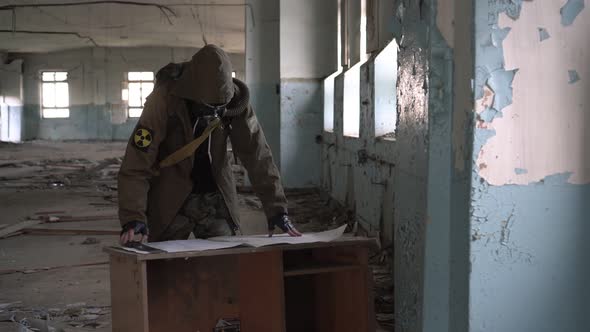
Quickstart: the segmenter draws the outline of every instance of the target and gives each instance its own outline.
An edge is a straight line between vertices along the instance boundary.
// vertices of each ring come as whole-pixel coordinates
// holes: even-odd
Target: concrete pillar
[[[23,119],[23,79],[22,70],[23,60],[15,60],[10,63],[0,65],[3,73],[0,77],[0,141],[21,142],[23,139],[24,124]]]
[[[246,82],[250,89],[251,103],[262,126],[276,163],[279,168],[281,164],[280,151],[281,147],[280,134],[280,93],[279,89],[280,75],[279,65],[280,61],[279,26],[279,1],[271,0],[253,0],[249,2],[252,11],[251,15],[246,10]]]
[[[318,186],[320,182],[321,146],[315,139],[323,132],[323,108],[322,85],[323,79],[337,70],[337,0],[322,1],[312,0],[303,0],[299,1],[281,0],[280,5],[280,91],[281,95],[280,106],[280,162],[282,166],[283,181],[287,187],[311,187]]]
[[[246,81],[251,91],[251,103],[263,128],[277,164],[281,170],[284,185],[288,187],[310,187],[319,185],[320,177],[320,146],[316,141],[316,137],[322,134],[323,109],[322,96],[322,83],[324,78],[337,70],[337,0],[323,1],[308,0],[292,1],[255,0],[250,2],[252,9],[252,15],[246,11]]]

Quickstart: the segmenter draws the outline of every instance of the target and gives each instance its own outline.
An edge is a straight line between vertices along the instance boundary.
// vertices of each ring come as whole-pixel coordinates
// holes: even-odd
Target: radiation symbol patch
[[[134,143],[137,148],[143,151],[147,151],[148,147],[151,145],[153,138],[153,133],[150,129],[144,128],[139,128],[135,131],[134,136]]]

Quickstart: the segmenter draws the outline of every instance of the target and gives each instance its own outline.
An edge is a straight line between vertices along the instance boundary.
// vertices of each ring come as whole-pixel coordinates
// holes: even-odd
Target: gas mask
[[[227,112],[227,107],[228,103],[220,105],[211,105],[204,102],[195,103],[193,107],[193,111],[197,117],[214,117],[221,118],[225,116]]]

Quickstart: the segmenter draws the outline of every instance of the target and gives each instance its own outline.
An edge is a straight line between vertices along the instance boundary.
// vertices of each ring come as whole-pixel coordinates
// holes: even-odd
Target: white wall
[[[23,92],[22,60],[14,60],[7,64],[0,60],[0,141],[5,141],[18,142],[22,140]]]

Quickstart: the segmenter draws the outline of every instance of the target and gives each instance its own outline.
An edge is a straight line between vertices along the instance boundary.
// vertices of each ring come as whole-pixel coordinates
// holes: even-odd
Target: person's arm
[[[269,226],[269,234],[272,234],[272,229],[276,226],[293,236],[300,236],[301,234],[297,231],[288,218],[287,201],[281,181],[279,172],[274,162],[270,148],[267,143],[265,136],[255,114],[250,105],[242,114],[232,118],[230,137],[233,148],[247,170],[249,178],[255,192],[262,202]]]
[[[129,140],[118,176],[118,186],[119,218],[122,226],[121,243],[125,243],[133,240],[135,233],[142,233],[142,240],[147,239],[147,218],[146,213],[150,178],[157,174],[156,167],[159,146],[166,135],[167,112],[165,98],[161,95],[154,92],[146,101],[142,114]]]

